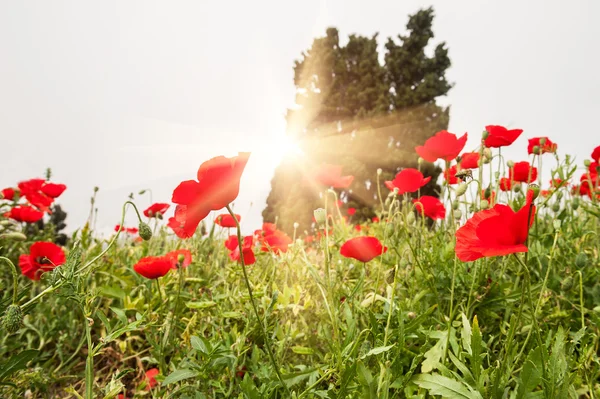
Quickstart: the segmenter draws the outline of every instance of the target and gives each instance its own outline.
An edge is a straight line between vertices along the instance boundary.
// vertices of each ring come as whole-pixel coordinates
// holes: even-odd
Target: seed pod
[[[560,205],[559,203],[555,203],[552,207],[552,209],[555,213],[560,211]]]
[[[325,224],[325,223],[327,216],[326,210],[322,208],[317,208],[319,209],[314,210],[313,214],[316,221],[319,225]]]
[[[489,208],[489,201],[484,199],[480,201],[480,209],[484,210]]]
[[[458,201],[456,201],[452,203],[452,207],[454,211],[455,210],[459,208],[460,204]]]
[[[457,209],[453,211],[454,217],[456,219],[461,219],[462,215],[462,211],[459,209]]]

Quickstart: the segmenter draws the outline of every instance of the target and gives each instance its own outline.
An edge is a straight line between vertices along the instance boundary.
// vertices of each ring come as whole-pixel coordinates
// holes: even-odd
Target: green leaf
[[[471,341],[472,332],[470,324],[468,319],[464,313],[461,313],[462,323],[463,328],[462,331],[461,336],[463,344],[463,347],[470,356],[472,354]]]
[[[231,311],[227,312],[223,312],[222,315],[223,318],[230,318],[239,319],[243,318],[243,314],[240,312],[234,311]]]
[[[188,302],[187,301],[186,306],[191,309],[203,309],[210,308],[216,306],[216,302],[212,301],[202,301],[200,302]]]
[[[438,342],[424,354],[425,359],[421,365],[421,373],[428,373],[437,368],[438,365],[443,354],[446,343],[446,338],[449,331],[439,331],[429,334],[435,338],[438,338]]]
[[[420,374],[413,377],[411,381],[420,387],[428,390],[429,394],[434,395],[439,395],[443,398],[454,399],[484,399],[478,392],[472,390],[463,383],[456,380],[445,377],[438,374]]]
[[[193,348],[201,352],[201,353],[208,354],[210,351],[204,340],[196,336],[192,336],[190,340]]]
[[[117,286],[103,286],[99,288],[99,292],[102,296],[109,297],[110,297],[123,300],[126,296],[126,295],[125,291],[121,288]]]
[[[0,380],[5,379],[17,371],[25,368],[28,362],[35,358],[39,352],[38,350],[25,350],[13,356],[6,362],[0,366]]]
[[[292,349],[293,352],[299,354],[311,355],[314,354],[314,350],[311,348],[300,346],[293,346]]]
[[[127,324],[128,320],[125,311],[121,309],[113,307],[110,307],[110,309],[114,312],[118,319],[122,324]]]
[[[196,377],[200,374],[198,372],[190,369],[180,369],[176,370],[170,374],[163,380],[162,385],[167,385],[171,384],[187,379]]]
[[[539,385],[542,376],[541,351],[540,347],[537,347],[529,353],[519,377],[519,387],[518,387],[516,399],[523,399]]]
[[[361,356],[361,359],[363,359],[370,356],[375,355],[386,352],[394,346],[394,344],[392,345],[376,347],[372,349],[367,353],[365,355]]]
[[[477,316],[475,315],[473,318],[473,324],[471,334],[471,343],[472,355],[470,359],[470,364],[472,373],[477,384],[479,384],[479,377],[481,372],[482,364],[482,336],[479,328]]]

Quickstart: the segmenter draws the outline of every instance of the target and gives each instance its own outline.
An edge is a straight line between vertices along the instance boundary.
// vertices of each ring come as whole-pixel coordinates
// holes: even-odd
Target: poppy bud
[[[6,233],[0,234],[0,238],[11,240],[19,241],[23,241],[27,239],[27,237],[23,234],[19,232],[8,232],[10,233]]]
[[[95,186],[93,190],[94,192],[95,193],[99,191],[99,187],[97,186]]]
[[[421,157],[419,157],[418,160],[418,164],[421,165],[424,161],[425,160]]]
[[[576,198],[573,198],[571,205],[574,210],[578,209],[579,205],[579,198],[575,197]]]
[[[142,222],[140,222],[138,227],[139,231],[139,235],[142,239],[147,241],[148,240],[152,237],[152,231],[150,227],[146,223]]]
[[[567,291],[571,289],[573,285],[573,280],[572,276],[569,276],[562,280],[561,286],[564,291]]]
[[[547,140],[545,137],[542,137],[541,139],[540,137],[539,144],[542,146],[544,146]]]
[[[327,216],[326,210],[322,208],[317,208],[319,209],[314,210],[314,217],[317,224],[321,225],[325,224],[325,223]]]
[[[560,220],[554,220],[553,222],[553,226],[555,230],[559,230],[561,226],[561,224],[562,224]]]
[[[409,312],[407,313],[407,317],[410,319],[415,319],[416,317],[416,313],[411,311],[412,312]]]
[[[557,199],[560,200],[562,199],[563,195],[563,191],[557,191],[556,196],[557,194]]]
[[[588,159],[586,159],[585,161],[584,159],[584,163],[583,161],[585,167],[588,168],[589,168],[589,167],[591,163],[592,162]]]
[[[456,190],[456,197],[459,197],[463,195],[467,190],[467,184],[463,182],[459,184]]]
[[[482,140],[486,140],[489,136],[489,132],[486,130],[485,129],[482,133]]]
[[[527,195],[527,199],[530,201],[532,201],[536,199],[539,195],[540,191],[540,187],[536,184],[530,184],[528,187]]]
[[[489,186],[484,190],[483,195],[484,199],[486,199],[486,200],[490,198],[492,193],[491,186]]]
[[[484,210],[489,208],[489,201],[484,199],[480,201],[480,209]]]
[[[507,165],[509,168],[513,168],[514,166],[514,161],[510,160],[508,162],[507,160]]]
[[[393,191],[394,195],[398,195],[399,191],[399,188],[398,187],[394,187]]]
[[[533,147],[533,154],[539,155],[540,153],[540,147],[536,145],[536,146]]]
[[[297,229],[299,227],[299,223],[298,222],[294,222],[293,227],[295,229]]]
[[[407,223],[410,224],[414,223],[415,219],[415,217],[414,212],[413,214],[412,212],[407,215]]]
[[[578,254],[575,260],[575,263],[576,267],[580,269],[586,266],[588,262],[588,258],[586,254],[586,253],[582,253],[584,252]]]
[[[459,209],[457,209],[453,211],[454,217],[456,219],[461,219],[462,215],[462,211]]]
[[[490,148],[484,148],[483,153],[483,157],[490,160],[492,159],[492,152]]]
[[[521,191],[521,186],[520,184],[516,184],[513,188],[513,192],[517,193]]]
[[[378,176],[382,175],[383,171],[381,168],[378,168],[377,170],[377,174]]]
[[[555,212],[559,212],[560,210],[560,205],[559,203],[555,203],[552,208],[553,211]]]
[[[19,305],[12,304],[7,307],[5,314],[2,320],[2,325],[4,329],[10,333],[14,333],[14,332],[18,331],[22,324],[23,318],[23,313]]]

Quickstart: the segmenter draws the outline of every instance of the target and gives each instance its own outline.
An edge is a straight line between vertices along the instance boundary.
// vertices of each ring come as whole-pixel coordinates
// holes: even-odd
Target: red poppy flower
[[[216,217],[214,222],[218,225],[225,228],[234,228],[237,226],[235,220],[231,215],[227,213],[228,214],[223,214],[219,215]],[[237,214],[234,215],[239,223],[241,220],[241,216]]]
[[[351,216],[355,215],[356,211],[356,209],[354,208],[349,208],[347,209],[347,213],[350,217]]]
[[[379,218],[375,216],[375,217],[372,218],[372,222],[375,223],[379,223],[380,219]]]
[[[141,275],[146,278],[151,279],[156,279],[165,275],[171,270],[172,266],[172,262],[168,257],[162,256],[149,256],[140,259],[133,267],[135,272]]]
[[[533,149],[537,146],[540,150],[540,154],[547,153],[554,153],[557,149],[557,145],[551,141],[546,137],[535,137],[537,138],[532,138],[528,140],[528,154],[533,154]],[[545,139],[544,145],[541,145],[540,142],[541,139]]]
[[[425,160],[429,162],[434,162],[438,159],[442,159],[446,161],[450,161],[456,158],[465,145],[468,137],[467,132],[459,138],[454,134],[444,130],[437,133],[425,142],[424,146],[417,146],[415,149],[418,154]]]
[[[529,212],[535,213],[535,206],[529,202],[516,213],[508,205],[498,204],[491,209],[478,212],[461,227],[456,231],[456,246],[455,251],[458,258],[464,262],[473,261],[482,257],[500,256],[520,252],[528,252],[525,244],[530,226],[533,222],[533,215],[528,225]]]
[[[11,201],[14,199],[15,191],[15,189],[11,188],[6,188],[0,191],[1,197],[0,199],[3,199]]]
[[[67,187],[63,184],[49,183],[45,183],[41,188],[41,192],[47,196],[51,198],[57,198],[65,191]]]
[[[345,242],[340,249],[340,254],[347,258],[352,258],[364,263],[368,262],[376,257],[381,255],[387,251],[387,247],[382,246],[381,242],[375,237],[369,236],[353,237]]]
[[[53,243],[39,241],[31,245],[29,254],[22,254],[19,258],[19,266],[23,275],[32,280],[39,280],[42,273],[52,270],[56,267],[65,263],[66,259],[64,252],[61,248]]]
[[[501,191],[511,191],[516,182],[512,181],[511,180],[511,179],[506,177],[502,177],[499,181],[499,187]]]
[[[514,163],[514,167],[509,169],[509,176],[513,181],[529,183],[534,182],[537,178],[537,168],[532,166],[526,161]]]
[[[345,188],[349,187],[353,180],[355,176],[347,175],[342,177],[342,166],[338,165],[322,164],[319,169],[315,172],[313,176],[313,180],[322,185],[327,187],[340,188]]]
[[[192,180],[184,181],[173,191],[172,202],[179,204],[176,208],[175,216],[169,219],[169,225],[180,238],[188,238],[192,236],[201,220],[205,218],[211,210],[218,210],[224,208],[237,198],[239,191],[240,179],[251,153],[239,153],[236,157],[228,158],[221,156],[211,159],[200,165],[197,175],[198,181]]]
[[[444,171],[444,177],[446,181],[449,185],[457,184],[461,182],[462,180],[456,177],[457,169],[457,167],[458,166],[454,165]]]
[[[419,170],[411,168],[406,168],[399,172],[395,177],[393,181],[385,181],[386,187],[391,191],[398,187],[398,194],[401,195],[406,193],[410,193],[418,191],[422,187],[426,185],[431,179],[431,177],[424,178],[423,174]]]
[[[548,190],[542,190],[541,189],[540,194],[543,197],[547,197],[551,195],[552,191]]]
[[[563,182],[564,181],[558,178],[554,178],[556,179],[551,179],[550,182],[551,187],[557,188],[561,187],[561,185]]]
[[[463,153],[460,158],[460,162],[459,164],[462,170],[463,169],[477,169],[479,166],[480,156],[478,152],[470,152],[468,153]]]
[[[41,211],[51,213],[49,207],[53,204],[53,199],[38,191],[31,191],[24,194],[24,196],[29,203],[37,208]]]
[[[165,256],[167,258],[171,261],[171,269],[186,268],[191,264],[192,260],[192,256],[190,251],[186,249],[175,250],[167,253]]]
[[[162,218],[162,217],[170,207],[170,204],[164,203],[154,203],[143,212],[145,216],[149,218],[154,217]]]
[[[438,198],[431,196],[426,195],[413,200],[416,209],[419,213],[429,217],[434,220],[439,219],[445,219],[445,208],[442,202]]]
[[[309,235],[304,238],[304,242],[307,244],[309,244],[315,241],[315,239],[314,235]]]
[[[31,179],[24,181],[22,181],[18,183],[18,187],[22,194],[24,195],[28,193],[40,191],[45,182],[45,180],[40,178],[33,178],[35,179]]]
[[[254,242],[254,236],[247,236],[243,238],[242,251],[244,259],[244,265],[248,266],[254,264],[256,260],[253,250]],[[226,247],[231,248],[229,256],[231,260],[236,261],[240,261],[240,254],[237,236],[230,236],[230,239],[226,243]],[[231,237],[234,237],[235,241],[234,245],[232,244]]]
[[[597,146],[593,151],[591,155],[591,157],[596,163],[600,163],[600,146]]]
[[[254,235],[258,237],[266,236],[267,235],[272,234],[276,231],[277,231],[276,225],[274,223],[264,222],[262,226],[262,229],[256,230],[255,229]]]
[[[485,128],[488,133],[488,137],[485,139],[484,144],[487,147],[494,148],[498,148],[510,145],[522,134],[523,130],[521,129],[515,129],[509,130],[503,126],[495,125],[489,125],[485,127]]]
[[[289,244],[292,244],[292,239],[285,233],[279,230],[274,230],[276,231],[258,238],[261,244],[261,250],[266,252],[271,251],[277,254],[283,253],[287,252]]]
[[[148,383],[148,389],[150,389],[157,385],[158,383],[155,377],[160,374],[159,370],[157,368],[153,368],[146,371],[145,376]]]
[[[15,220],[20,222],[33,223],[38,221],[42,219],[44,214],[43,212],[39,211],[34,208],[30,206],[16,206],[12,208],[11,207],[10,211],[5,213],[4,216]]]

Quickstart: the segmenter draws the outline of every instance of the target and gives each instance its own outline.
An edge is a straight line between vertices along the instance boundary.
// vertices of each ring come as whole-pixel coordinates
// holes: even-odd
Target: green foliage
[[[337,29],[329,27],[325,37],[315,39],[310,49],[294,65],[294,82],[297,89],[296,102],[299,108],[287,110],[288,133],[303,150],[304,156],[286,156],[275,172],[263,217],[265,221],[278,223],[278,227],[291,233],[295,222],[299,223],[299,231],[310,230],[312,211],[320,203],[319,188],[306,183],[314,168],[323,163],[342,165],[344,173],[356,177],[351,186],[338,194],[349,206],[358,209],[352,219],[358,222],[368,220],[375,216],[374,208],[380,203],[379,190],[385,197],[389,191],[383,184],[385,180],[391,180],[401,168],[418,167],[414,148],[439,131],[447,128],[449,120],[449,108],[436,105],[436,98],[445,95],[451,87],[444,75],[451,62],[443,43],[436,46],[432,57],[425,54],[432,37],[433,10],[429,8],[410,16],[407,26],[408,34],[398,36],[398,42],[388,38],[383,56],[385,63],[381,66],[376,34],[371,37],[350,35],[346,44],[341,45]],[[426,176],[432,176],[432,181],[421,190],[421,194],[438,196],[439,187],[435,181],[442,170],[424,162],[420,167]],[[374,177],[377,169],[382,169],[378,187]]]

